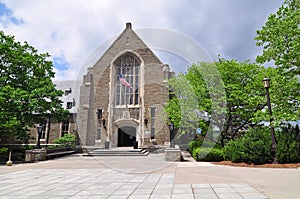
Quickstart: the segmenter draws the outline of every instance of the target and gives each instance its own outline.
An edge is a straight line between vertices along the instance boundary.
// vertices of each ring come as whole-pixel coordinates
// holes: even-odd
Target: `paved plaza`
[[[230,199],[241,198],[250,199],[273,198],[298,198],[300,194],[300,169],[277,169],[243,168],[214,165],[209,163],[201,162],[180,162],[176,163],[164,161],[164,154],[150,154],[149,156],[143,157],[84,157],[78,155],[42,162],[15,165],[10,167],[4,166],[0,166],[0,198],[110,198],[150,199],[160,198],[175,199],[220,198],[218,199],[226,198]]]

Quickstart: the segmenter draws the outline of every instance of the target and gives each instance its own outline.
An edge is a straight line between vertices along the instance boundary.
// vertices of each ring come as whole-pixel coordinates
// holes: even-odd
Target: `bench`
[[[66,150],[60,149],[56,150],[50,149],[51,150],[47,150],[46,158],[47,160],[60,157],[67,155],[70,155],[76,152],[72,150]]]

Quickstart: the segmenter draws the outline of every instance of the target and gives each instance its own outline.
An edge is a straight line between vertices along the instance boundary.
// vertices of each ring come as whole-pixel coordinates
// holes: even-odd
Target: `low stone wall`
[[[25,161],[25,162],[29,163],[27,162],[45,161],[45,160],[63,156],[64,155],[75,153],[75,147],[61,147],[57,148],[47,149],[42,149],[26,150]]]
[[[47,153],[45,149],[35,149],[33,150],[26,150],[25,161],[26,162],[44,161],[46,160],[46,155]]]
[[[179,147],[178,146],[177,144],[175,147],[176,148],[166,148],[165,151],[165,160],[167,161],[171,161],[175,162],[177,161],[181,161],[181,151]]]

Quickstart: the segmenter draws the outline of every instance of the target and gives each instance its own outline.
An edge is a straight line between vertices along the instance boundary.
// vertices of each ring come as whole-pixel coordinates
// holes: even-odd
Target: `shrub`
[[[74,146],[75,144],[75,135],[67,134],[62,137],[55,140],[54,139],[54,143],[59,144],[60,144],[65,147]]]
[[[0,154],[4,154],[8,152],[8,148],[4,147],[3,147],[1,148],[0,149]]]
[[[26,151],[27,150],[32,150],[36,148],[36,146],[34,145],[26,145],[22,146],[21,150],[24,154]]]
[[[229,160],[236,163],[243,162],[245,159],[245,155],[243,147],[243,143],[241,139],[239,139],[234,141],[233,140],[228,143],[229,144],[224,147],[224,158],[225,160]]]
[[[285,126],[287,127],[283,127],[281,131],[277,132],[277,142],[276,153],[277,159],[279,163],[292,163],[299,162],[300,160],[300,139],[299,128],[298,126],[294,127],[290,125]]]
[[[192,140],[189,144],[189,146],[188,151],[192,154],[194,153],[192,152],[198,148],[200,148],[202,141],[198,140],[200,139],[194,139],[196,140]]]
[[[258,127],[254,129],[251,129],[242,137],[235,140],[231,140],[224,148],[224,155],[225,159],[234,162],[241,162],[259,164],[268,163],[272,162],[273,158],[273,153],[272,153],[270,133],[266,128]]]
[[[211,142],[207,141],[203,142],[203,140],[197,139],[195,139],[189,143],[189,151],[194,159],[197,161],[206,161],[215,162],[224,160],[224,154],[222,146],[219,145],[214,142]]]
[[[197,161],[205,161],[214,162],[223,161],[224,159],[224,153],[222,149],[214,148],[198,148],[194,150],[192,154],[193,158]]]
[[[198,160],[201,161],[205,161],[214,162],[223,161],[224,159],[224,153],[223,149],[213,148],[200,148],[200,153],[198,155]]]
[[[197,161],[198,161],[198,155],[200,152],[200,148],[195,148],[192,152],[191,154],[193,158]]]

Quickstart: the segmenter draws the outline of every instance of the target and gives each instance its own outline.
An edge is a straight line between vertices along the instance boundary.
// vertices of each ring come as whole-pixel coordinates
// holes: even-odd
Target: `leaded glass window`
[[[120,106],[125,105],[138,105],[139,103],[139,79],[140,61],[137,57],[130,53],[126,53],[117,59],[114,64],[116,68],[116,81],[115,104]]]

